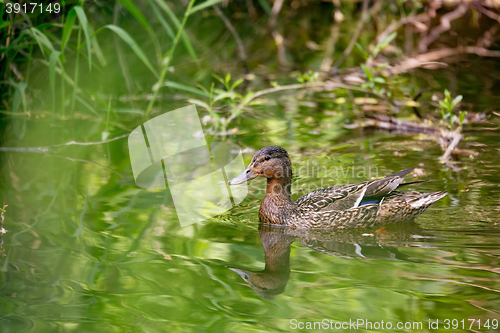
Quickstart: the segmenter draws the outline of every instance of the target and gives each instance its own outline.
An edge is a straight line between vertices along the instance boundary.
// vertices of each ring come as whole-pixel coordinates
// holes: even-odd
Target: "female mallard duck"
[[[397,187],[413,183],[403,183],[403,177],[414,169],[407,169],[380,179],[355,184],[330,187],[311,192],[294,201],[291,200],[291,191],[292,175],[291,162],[285,149],[277,146],[268,146],[256,152],[248,168],[241,174],[230,181],[229,185],[241,184],[257,177],[267,177],[267,183],[266,194],[260,206],[259,217],[263,223],[299,228],[311,228],[315,229],[330,228],[342,228],[365,227],[411,220],[419,215],[433,203],[446,195],[445,191],[430,193],[406,192],[394,192]]]

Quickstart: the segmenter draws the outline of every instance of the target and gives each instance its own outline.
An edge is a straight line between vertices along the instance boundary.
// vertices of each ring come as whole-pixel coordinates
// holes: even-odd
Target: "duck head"
[[[268,179],[283,180],[286,182],[290,181],[292,177],[291,163],[287,152],[284,148],[277,146],[268,146],[257,151],[249,165],[243,173],[229,181],[229,185],[237,185],[258,177],[264,177]]]

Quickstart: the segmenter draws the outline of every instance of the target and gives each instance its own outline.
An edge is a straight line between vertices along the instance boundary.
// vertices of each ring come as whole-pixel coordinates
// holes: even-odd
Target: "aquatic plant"
[[[462,95],[458,95],[452,100],[450,92],[446,89],[444,92],[444,99],[439,102],[439,107],[438,111],[442,118],[440,123],[444,125],[446,121],[448,121],[447,126],[450,130],[455,130],[455,124],[457,124],[457,128],[460,133],[463,127],[463,123],[464,123],[467,112],[465,111],[458,111],[458,117],[454,112],[455,107],[462,101],[463,97]]]

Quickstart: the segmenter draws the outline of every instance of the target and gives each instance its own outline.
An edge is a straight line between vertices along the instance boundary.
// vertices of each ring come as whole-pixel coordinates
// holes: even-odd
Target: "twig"
[[[372,94],[380,98],[386,99],[386,97],[376,94],[370,90],[331,81],[323,82],[308,83],[287,85],[270,88],[258,91],[244,101],[239,104],[235,112],[227,119],[226,123],[229,124],[233,120],[240,114],[244,107],[248,105],[251,101],[261,96],[272,93],[280,91],[289,90],[295,90],[309,88],[321,88],[324,90],[345,89],[367,93]]]
[[[485,8],[478,3],[474,3],[476,8],[481,12],[490,18],[499,22],[500,22],[500,15],[497,14]]]
[[[371,126],[380,128],[391,131],[395,131],[399,133],[422,133],[426,134],[439,136],[441,131],[436,128],[408,121],[403,121],[393,117],[382,115],[369,113],[364,116],[370,118],[365,124],[365,126]]]
[[[417,15],[411,14],[408,16],[397,21],[393,21],[380,35],[378,35],[375,41],[376,44],[382,41],[395,31],[396,31],[401,27],[404,25],[408,24],[412,24],[416,22],[422,22],[427,21],[431,19],[431,16],[427,13]]]
[[[458,145],[460,143],[464,136],[461,134],[457,132],[453,132],[453,139],[449,145],[448,146],[445,152],[441,158],[441,159],[443,162],[447,162],[449,159],[453,151]]]
[[[19,71],[16,64],[14,62],[10,62],[12,63],[9,63],[9,67],[17,78],[21,81],[24,81],[25,79],[24,77]],[[5,54],[4,52],[3,56]]]
[[[214,9],[216,13],[222,20],[226,26],[233,36],[237,44],[239,57],[240,57],[247,72],[249,68],[247,61],[247,57],[243,43],[239,35],[234,27],[229,20],[219,8],[219,7],[215,4]]]
[[[54,148],[73,145],[95,145],[102,144],[114,141],[128,136],[130,134],[125,134],[120,136],[112,138],[107,140],[94,142],[78,142],[72,141],[62,144],[53,145],[41,147],[0,147],[0,151],[7,152],[26,152],[43,153],[50,152]]]
[[[467,11],[470,5],[466,3],[462,3],[453,11],[442,16],[440,21],[440,25],[436,27],[425,37],[420,41],[418,48],[419,52],[427,52],[428,46],[438,38],[440,34],[444,32],[450,30],[451,26],[450,22],[459,18],[463,16]]]
[[[371,118],[365,122],[364,126],[368,126],[375,127],[404,134],[413,133],[420,133],[430,135],[435,137],[445,151],[441,159],[444,163],[448,162],[451,155],[464,137],[460,132],[445,130],[408,121],[403,121],[396,118],[383,115],[371,114],[364,115]]]
[[[416,57],[407,59],[398,65],[394,66],[391,71],[394,74],[399,74],[404,73],[412,69],[424,66],[429,63],[440,59],[455,55],[464,54],[468,53],[473,54],[484,57],[500,57],[500,51],[495,51],[487,49],[482,47],[472,46],[465,46],[467,47],[448,48],[440,49],[435,51],[431,51],[417,56]]]
[[[496,24],[486,31],[478,40],[476,44],[477,47],[481,47],[486,48],[490,47],[493,42],[495,41],[494,38],[500,26],[499,24]]]
[[[50,156],[61,157],[59,158],[64,158],[73,162],[81,162],[91,164],[102,168],[114,173],[124,180],[126,179],[123,175],[117,172],[106,166],[102,165],[98,163],[87,160],[81,159],[77,159],[62,155],[52,154],[50,154]]]
[[[102,144],[114,141],[128,136],[130,134],[124,134],[117,137],[112,138],[107,140],[94,142],[78,142],[72,141],[62,144],[48,146],[46,146],[51,148],[58,147],[72,145],[95,145]]]
[[[342,63],[349,55],[352,51],[364,25],[365,21],[366,21],[368,16],[367,13],[368,5],[369,1],[367,0],[363,0],[362,11],[360,21],[359,21],[355,31],[349,43],[347,48],[344,51],[341,57],[335,62],[334,69],[338,69],[338,68]]]
[[[3,208],[0,209],[1,224],[0,227],[0,252],[2,257],[5,256],[3,246],[4,242],[3,238],[3,234],[9,231],[4,228],[4,221],[5,219],[4,214],[6,211],[6,207],[8,207],[9,206],[4,203],[3,204]]]
[[[300,84],[296,84],[280,86],[261,90],[252,95],[245,103],[246,104],[258,97],[271,93],[286,90],[292,90],[308,88],[317,88],[322,87],[326,90],[332,90],[330,89],[340,88],[357,91],[374,94],[369,90],[357,87],[329,81],[325,82],[309,83]]]
[[[278,53],[278,60],[282,66],[289,66],[290,64],[286,58],[286,51],[284,45],[284,39],[282,35],[278,31],[276,27],[277,16],[281,10],[284,0],[275,0],[271,12],[268,24],[277,47]]]

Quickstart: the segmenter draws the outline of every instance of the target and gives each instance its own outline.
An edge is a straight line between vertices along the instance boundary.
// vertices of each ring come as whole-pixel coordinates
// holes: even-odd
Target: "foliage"
[[[441,122],[444,125],[447,120],[448,122],[447,126],[450,130],[454,130],[455,126],[458,121],[457,129],[461,132],[467,111],[459,111],[458,116],[454,114],[454,110],[457,105],[462,101],[463,97],[462,95],[458,95],[452,100],[450,92],[446,89],[444,92],[444,99],[439,102],[440,109],[438,111],[442,117]]]

